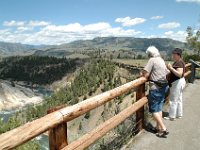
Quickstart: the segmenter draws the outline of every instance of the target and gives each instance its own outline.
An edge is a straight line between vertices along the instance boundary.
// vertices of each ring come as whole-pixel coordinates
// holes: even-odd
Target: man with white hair
[[[151,114],[152,112],[153,117],[156,122],[156,127],[153,129],[156,131],[156,135],[160,137],[167,137],[167,136],[169,133],[166,127],[163,122],[162,115],[162,109],[165,96],[165,92],[166,92],[168,87],[168,83],[166,77],[166,76],[169,72],[166,66],[164,61],[161,57],[158,49],[154,46],[149,46],[146,52],[147,53],[149,58],[148,62],[144,68],[143,72],[142,70],[142,75],[148,79],[149,79],[150,83],[150,88],[148,97],[149,111]]]

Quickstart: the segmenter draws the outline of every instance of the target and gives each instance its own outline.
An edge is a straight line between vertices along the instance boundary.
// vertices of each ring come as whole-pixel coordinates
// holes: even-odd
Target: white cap
[[[153,57],[157,57],[160,56],[159,50],[154,46],[149,46],[146,51],[147,54]]]

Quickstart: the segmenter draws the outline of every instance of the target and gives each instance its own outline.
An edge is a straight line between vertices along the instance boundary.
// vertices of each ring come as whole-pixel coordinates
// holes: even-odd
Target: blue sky
[[[182,41],[184,41],[186,35],[185,31],[188,25],[199,29],[200,11],[200,0],[0,0],[0,41],[13,42],[17,42],[29,44],[58,44],[67,43],[76,40],[83,39],[91,39],[95,37],[116,36],[145,37],[149,38],[154,37],[166,37]]]

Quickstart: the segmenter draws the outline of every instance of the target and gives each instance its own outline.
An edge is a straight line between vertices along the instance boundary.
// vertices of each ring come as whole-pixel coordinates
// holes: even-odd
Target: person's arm
[[[153,63],[152,59],[150,59],[144,68],[141,73],[141,77],[142,76],[148,79],[152,70],[153,66]]]
[[[174,69],[171,64],[168,64],[167,66],[170,71],[175,75],[176,75],[176,76],[181,78],[183,74],[183,68],[180,68]]]
[[[142,70],[141,72],[141,76],[145,77],[147,80],[149,78],[149,74],[146,70]]]

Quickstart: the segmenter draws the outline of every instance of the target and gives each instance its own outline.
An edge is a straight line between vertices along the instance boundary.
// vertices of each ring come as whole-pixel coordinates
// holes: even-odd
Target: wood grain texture
[[[49,146],[50,150],[59,150],[63,148],[68,145],[67,136],[67,123],[64,122],[55,127],[49,130]],[[60,105],[62,106],[58,106],[47,111],[48,114],[56,111],[62,109],[60,108],[68,107],[65,105]]]
[[[136,134],[140,132],[144,127],[144,106],[140,108],[136,113],[136,125],[137,123],[136,128]],[[138,101],[145,96],[145,83],[139,86],[138,87],[136,94],[136,101]]]

